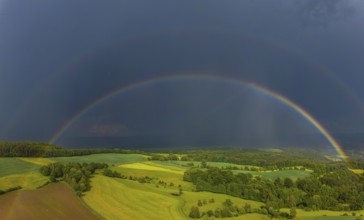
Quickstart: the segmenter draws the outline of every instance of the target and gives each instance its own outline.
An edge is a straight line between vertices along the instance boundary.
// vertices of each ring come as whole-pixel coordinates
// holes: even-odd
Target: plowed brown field
[[[53,183],[55,184],[50,184],[40,189],[34,190],[20,190],[8,193],[0,196],[0,219],[5,220],[32,219],[42,220],[57,219],[67,220],[72,219],[82,220],[81,219],[93,220],[100,219],[90,211],[79,199],[69,186],[64,183]]]

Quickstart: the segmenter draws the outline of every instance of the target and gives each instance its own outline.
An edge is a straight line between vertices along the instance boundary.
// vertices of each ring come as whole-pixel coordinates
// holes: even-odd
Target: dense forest
[[[186,181],[192,182],[196,187],[196,191],[206,191],[226,194],[246,199],[264,202],[267,207],[272,207],[276,209],[285,207],[287,208],[296,207],[308,210],[318,210],[322,209],[335,210],[359,210],[363,208],[364,204],[364,175],[358,175],[343,167],[321,174],[313,173],[311,176],[294,181],[289,178],[282,179],[278,178],[273,181],[249,174],[242,173],[234,174],[230,171],[212,167],[204,170],[199,168],[192,168],[186,171],[183,178]]]
[[[65,148],[46,143],[34,142],[0,142],[0,157],[50,157],[73,156],[78,156],[94,154],[101,153],[120,153],[124,154],[133,153],[141,153],[146,154],[148,153],[137,150],[108,149],[65,149]]]

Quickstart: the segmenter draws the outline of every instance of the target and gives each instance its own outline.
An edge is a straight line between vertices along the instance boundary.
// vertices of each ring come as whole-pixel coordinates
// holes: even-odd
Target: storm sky
[[[296,111],[273,97],[248,85],[258,85],[280,94],[300,106],[324,126],[343,147],[362,147],[364,143],[364,0],[287,0],[267,1],[263,0],[229,1],[86,1],[0,0],[0,140],[25,140],[49,142],[54,140],[56,144],[73,147],[95,146],[100,147],[120,147],[233,146],[254,147],[305,146],[324,147],[330,145],[316,128]],[[129,86],[130,89],[105,99],[83,113],[78,114],[92,104],[114,91]],[[211,80],[211,75],[230,80]],[[234,80],[246,83],[229,83]]]

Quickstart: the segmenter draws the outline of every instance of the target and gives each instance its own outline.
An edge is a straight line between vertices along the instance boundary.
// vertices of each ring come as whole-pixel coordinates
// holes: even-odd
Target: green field
[[[328,210],[310,211],[305,211],[301,209],[297,209],[297,219],[308,220],[332,220],[330,219],[337,220],[356,220],[357,217],[360,217],[360,215],[364,215],[364,210],[356,211],[332,211]],[[282,211],[284,211],[288,212],[290,210],[283,207]],[[355,213],[356,217],[352,216],[352,213]],[[364,219],[364,216],[360,218]],[[348,216],[343,216],[345,214]]]
[[[0,178],[0,190],[6,190],[13,187],[18,186],[20,186],[25,189],[35,189],[43,185],[50,180],[49,179],[49,178],[42,175],[38,172],[30,172],[32,173],[27,173],[10,175],[3,177]]]
[[[191,207],[197,205],[198,200],[208,200],[213,198],[216,202],[207,204],[200,208],[201,212],[205,212],[209,210],[214,210],[222,207],[222,203],[229,198],[235,205],[242,206],[247,203],[251,204],[253,208],[257,208],[264,204],[258,202],[246,200],[226,195],[207,192],[193,192],[195,187],[190,183],[182,180],[183,172],[186,168],[179,168],[172,165],[162,165],[159,163],[147,161],[143,163],[135,163],[122,165],[111,168],[127,176],[141,177],[148,176],[153,178],[153,184],[143,183],[129,180],[110,178],[99,175],[96,175],[91,181],[92,189],[85,195],[84,200],[88,205],[98,213],[108,219],[186,219]],[[258,214],[252,214],[248,215],[230,219],[266,219],[266,217]],[[172,193],[178,192],[178,185],[181,185],[184,193],[180,196],[173,196]],[[168,183],[166,187],[156,184],[159,180]],[[169,183],[174,183],[174,186],[170,186]]]
[[[161,187],[157,188],[154,184],[142,184],[135,181],[110,178],[98,175],[92,179],[92,188],[90,192],[87,192],[83,199],[91,208],[101,215],[108,219],[186,219],[190,210],[191,206],[196,206],[198,200],[207,200],[212,198],[216,199],[214,203],[209,203],[200,208],[202,212],[222,206],[222,202],[229,199],[237,205],[241,205],[248,203],[255,207],[259,207],[263,203],[245,200],[227,195],[204,192],[195,192],[185,191],[182,196],[174,196],[170,193],[177,192],[176,188],[166,187],[168,188]],[[252,214],[249,219],[266,219],[264,215]],[[239,216],[239,218],[230,218],[233,219],[247,219],[247,216]]]
[[[358,217],[348,216],[319,216],[317,217],[303,217],[302,220],[356,220],[357,218]],[[364,219],[363,217],[362,219]]]
[[[126,164],[130,163],[143,162],[147,160],[145,156],[144,155],[134,154],[123,154],[112,153],[108,153],[104,154],[95,154],[83,156],[63,157],[58,157],[48,158],[56,162],[61,162],[65,163],[76,162],[82,163],[84,162],[88,163],[93,162],[106,163],[110,165],[115,165]]]
[[[239,169],[244,169],[245,167],[252,168],[261,168],[257,166],[245,165],[239,165],[231,163],[219,162],[206,162],[207,166],[212,167],[224,168],[231,167],[236,167]],[[154,161],[157,163],[163,165],[175,166],[180,167],[188,167],[188,164],[193,163],[195,167],[201,165],[201,162],[197,161]]]
[[[34,172],[38,172],[38,170],[40,166],[32,163],[26,162],[20,159],[16,158],[0,158],[0,177],[2,177],[15,174],[27,173]]]

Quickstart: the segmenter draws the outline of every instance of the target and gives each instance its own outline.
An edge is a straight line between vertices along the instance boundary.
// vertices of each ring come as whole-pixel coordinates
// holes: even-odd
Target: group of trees
[[[150,157],[148,157],[148,160],[152,160],[165,161],[174,161],[179,160],[179,157],[175,154],[170,154],[166,155],[155,153],[153,155],[152,153]]]
[[[106,168],[105,168],[103,172],[103,175],[106,176],[116,178],[126,179],[128,177],[121,174],[122,173],[115,171],[110,170],[112,169]]]
[[[31,142],[0,142],[0,156],[3,157],[40,157],[44,156],[45,153],[49,151],[57,151],[62,149],[62,148],[49,144],[45,143]]]
[[[265,215],[276,218],[283,218],[292,219],[296,217],[296,208],[294,207],[291,208],[289,213],[285,212],[282,212],[278,209],[272,207],[262,206],[258,208],[252,208],[250,204],[246,203],[240,207],[234,204],[230,199],[226,199],[222,204],[222,206],[217,208],[214,210],[209,210],[205,212],[200,211],[199,207],[206,205],[207,203],[206,201],[202,202],[199,200],[196,206],[192,206],[188,217],[195,218],[200,218],[206,215],[209,217],[222,218],[244,215],[250,213],[257,213]]]
[[[239,165],[246,165],[257,166],[262,167],[269,170],[274,170],[287,167],[303,166],[307,168],[313,168],[319,162],[330,162],[323,157],[316,155],[311,155],[308,157],[304,154],[297,154],[290,151],[282,152],[267,152],[259,150],[225,149],[213,149],[215,150],[209,149],[211,150],[201,150],[189,151],[185,152],[185,155],[180,158],[180,160],[187,161],[203,161],[220,162],[224,162],[231,163]]]
[[[193,183],[196,187],[196,191],[205,191],[226,194],[246,199],[258,201],[265,203],[267,207],[271,207],[277,209],[285,207],[289,208],[296,207],[312,210],[326,209],[333,210],[358,210],[363,208],[364,204],[364,175],[356,175],[346,168],[339,169],[326,173],[318,175],[314,173],[310,176],[296,181],[295,182],[288,178],[282,179],[278,178],[274,181],[244,173],[234,174],[230,171],[224,170],[217,168],[209,168],[206,170],[195,168],[191,168],[184,173],[183,179]]]
[[[45,176],[49,176],[52,183],[58,180],[62,180],[66,182],[76,191],[77,195],[81,196],[83,192],[90,190],[90,179],[92,174],[94,174],[97,169],[104,169],[109,166],[105,163],[97,163],[91,162],[93,163],[70,163],[66,164],[58,163],[54,163],[44,166],[40,167],[40,173]]]

